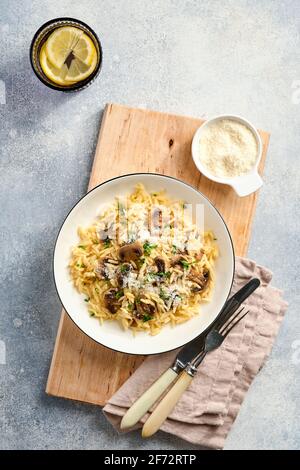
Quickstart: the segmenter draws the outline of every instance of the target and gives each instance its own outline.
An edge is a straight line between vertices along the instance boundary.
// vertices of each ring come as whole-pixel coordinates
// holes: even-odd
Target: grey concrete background
[[[0,448],[41,449],[47,448],[164,449],[191,449],[196,447],[160,432],[152,440],[144,441],[135,433],[119,437],[102,416],[100,408],[46,396],[44,390],[60,314],[60,305],[52,282],[51,262],[55,237],[66,213],[86,191],[103,107],[107,101],[203,117],[225,112],[240,113],[272,134],[265,174],[265,184],[260,193],[249,255],[274,271],[274,285],[283,288],[290,307],[270,358],[249,392],[226,444],[226,449],[300,449],[300,359],[299,284],[299,175],[300,45],[300,3],[296,0],[209,0],[154,0],[32,1],[0,0],[0,136],[1,206],[0,229],[1,246],[0,389]],[[77,94],[67,95],[48,89],[38,81],[31,71],[28,58],[29,45],[34,32],[45,21],[58,16],[70,16],[84,20],[94,28],[102,40],[104,51],[103,71],[92,87]]]

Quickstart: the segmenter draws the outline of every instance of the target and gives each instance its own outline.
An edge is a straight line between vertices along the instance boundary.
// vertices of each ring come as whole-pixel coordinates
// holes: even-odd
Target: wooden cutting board
[[[258,193],[240,199],[230,187],[212,182],[199,173],[192,161],[190,151],[192,138],[196,130],[203,121],[200,119],[126,107],[115,104],[108,104],[104,113],[89,184],[89,189],[106,180],[119,175],[135,172],[154,172],[173,176],[183,180],[197,188],[209,198],[222,214],[230,230],[237,255],[246,255]],[[61,317],[46,389],[47,394],[103,405],[143,361],[143,357],[117,353],[99,345],[81,332],[63,310]],[[263,144],[263,153],[260,168],[260,174],[263,170],[269,139],[269,133],[260,131]]]

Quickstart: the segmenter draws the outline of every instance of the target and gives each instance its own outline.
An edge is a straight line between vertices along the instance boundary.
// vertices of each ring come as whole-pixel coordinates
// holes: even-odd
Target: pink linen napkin
[[[212,448],[223,448],[225,440],[238,413],[246,393],[252,381],[265,362],[270,352],[288,304],[283,300],[281,291],[270,286],[272,275],[269,270],[258,265],[253,261],[243,258],[237,258],[235,276],[231,295],[253,277],[258,277],[261,281],[261,285],[249,298],[246,302],[249,313],[230,334],[226,340],[219,349],[206,356],[189,388],[180,400],[161,428],[163,431],[173,434],[193,443]],[[143,363],[109,401],[104,408],[105,415],[117,430],[123,415],[132,404],[172,363],[178,351],[174,351],[157,356],[150,356]],[[137,426],[140,427],[147,418],[147,414]]]

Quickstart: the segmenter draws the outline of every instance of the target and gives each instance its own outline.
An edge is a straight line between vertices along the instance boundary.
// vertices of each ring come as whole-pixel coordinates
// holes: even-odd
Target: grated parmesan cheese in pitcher
[[[233,119],[222,119],[211,123],[203,128],[200,139],[200,159],[202,163],[212,175],[222,178],[226,177],[230,178],[248,173],[252,169],[256,162],[258,154],[258,148],[255,136],[251,130],[245,125]]]

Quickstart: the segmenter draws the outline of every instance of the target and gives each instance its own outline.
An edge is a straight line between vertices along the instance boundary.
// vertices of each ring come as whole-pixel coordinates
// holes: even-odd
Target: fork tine
[[[231,315],[228,315],[226,319],[222,323],[220,326],[219,331],[219,333],[223,334],[222,333],[225,329],[229,327],[232,322],[239,316],[244,309],[245,307],[243,306],[241,307],[239,307],[236,312],[231,313]]]
[[[245,312],[241,317],[236,320],[226,332],[222,334],[225,339],[226,337],[235,326],[249,313],[249,310]]]
[[[219,319],[218,317],[214,325],[214,328],[218,330],[222,327],[223,324],[227,322],[230,317],[233,313],[234,313],[235,309],[232,314],[232,310],[234,307],[234,302],[230,302],[228,306],[225,307],[225,312],[221,312]]]

